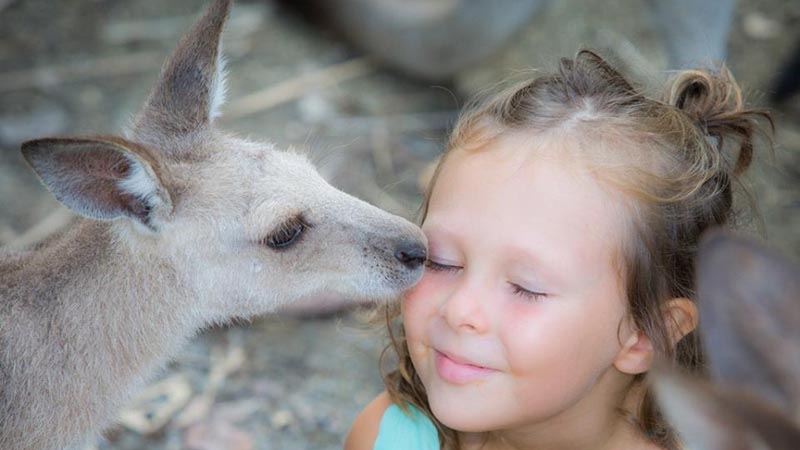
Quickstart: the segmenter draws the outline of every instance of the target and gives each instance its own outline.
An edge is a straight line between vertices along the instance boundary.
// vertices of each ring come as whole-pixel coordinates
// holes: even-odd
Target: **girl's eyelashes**
[[[548,294],[542,292],[532,291],[524,288],[516,284],[511,283],[512,289],[514,294],[518,295],[527,300],[535,301],[539,301],[543,300],[548,297]]]
[[[547,293],[529,290],[515,283],[508,283],[511,285],[513,293],[528,301],[541,301],[549,296]],[[449,273],[458,271],[463,268],[460,266],[441,263],[431,259],[426,259],[425,264],[427,270],[433,272]]]
[[[437,272],[453,272],[458,270],[462,267],[457,266],[449,265],[436,262],[428,258],[425,263],[426,268],[432,271]]]

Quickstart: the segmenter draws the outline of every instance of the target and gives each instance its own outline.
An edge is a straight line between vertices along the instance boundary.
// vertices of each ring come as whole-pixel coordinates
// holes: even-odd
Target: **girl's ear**
[[[651,340],[643,331],[632,328],[614,362],[614,366],[621,372],[633,375],[646,372],[651,368],[654,357],[654,350]],[[671,343],[673,347],[684,337],[697,327],[698,319],[698,311],[696,303],[686,298],[676,298],[668,301],[663,309],[664,319]]]
[[[614,361],[615,368],[621,372],[627,374],[634,375],[646,372],[651,368],[654,356],[654,351],[652,343],[649,337],[642,331],[633,329],[623,344]]]
[[[668,301],[663,310],[664,320],[668,330],[671,345],[675,347],[679,341],[688,334],[695,330],[698,324],[699,315],[697,306],[694,301],[686,298],[675,298]]]

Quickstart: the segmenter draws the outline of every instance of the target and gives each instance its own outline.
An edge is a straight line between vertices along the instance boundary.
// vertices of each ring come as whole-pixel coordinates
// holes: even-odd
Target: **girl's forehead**
[[[623,195],[600,183],[586,167],[568,158],[561,158],[531,154],[521,157],[500,151],[487,151],[481,153],[467,154],[446,161],[433,188],[429,208],[429,215],[445,212],[454,215],[472,217],[477,224],[483,220],[499,226],[563,219],[584,219],[588,217],[606,216]]]
[[[578,172],[584,172],[588,170],[591,153],[597,153],[601,151],[599,142],[595,149],[587,149],[586,137],[574,132],[563,132],[556,130],[541,132],[521,131],[511,130],[499,134],[477,146],[465,148],[455,148],[448,154],[447,161],[454,160],[476,164],[502,166],[505,170],[516,167],[521,168],[532,163],[551,161],[562,165],[562,169]]]
[[[479,240],[493,243],[496,248],[514,249],[518,247],[524,252],[533,253],[538,252],[563,253],[558,257],[566,264],[585,262],[614,248],[619,241],[626,217],[622,194],[598,181],[591,170],[570,152],[559,152],[555,145],[570,145],[570,140],[552,140],[536,142],[517,136],[500,139],[479,151],[456,151],[446,160],[434,185],[424,226],[427,230],[445,229],[451,231],[455,238]],[[552,146],[540,153],[537,147],[545,144]]]
[[[451,182],[464,181],[464,187],[491,186],[501,189],[524,189],[532,184],[539,184],[542,178],[546,178],[551,182],[568,186],[596,188],[596,180],[586,158],[581,158],[583,144],[577,139],[568,134],[507,132],[500,135],[478,148],[469,150],[453,149],[444,162],[440,172],[440,178],[452,178]],[[433,194],[440,187],[437,181]]]

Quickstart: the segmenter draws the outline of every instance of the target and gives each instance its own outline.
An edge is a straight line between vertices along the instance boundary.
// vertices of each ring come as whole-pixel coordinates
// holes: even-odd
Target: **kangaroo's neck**
[[[31,269],[39,273],[26,275],[27,280],[40,279],[44,281],[28,298],[30,308],[55,323],[60,323],[76,331],[75,335],[62,337],[69,339],[84,339],[107,344],[114,367],[129,364],[134,371],[171,345],[172,341],[185,339],[185,334],[201,325],[192,308],[193,293],[191,288],[181,276],[169,257],[158,252],[156,244],[131,245],[116,232],[114,223],[83,220],[62,235],[47,242],[34,254]],[[82,328],[86,328],[86,334],[77,333]]]
[[[203,324],[192,306],[193,293],[167,258],[146,250],[140,252],[120,239],[112,224],[87,220],[80,221],[61,235],[44,242],[40,248],[1,258],[0,269],[0,339],[6,343],[0,351],[0,365],[6,389],[20,389],[12,395],[28,400],[15,403],[27,410],[14,412],[13,417],[52,415],[51,419],[70,427],[91,429],[114,417],[109,417],[147,377],[182,345]],[[75,417],[61,417],[59,411],[92,411]],[[50,393],[47,398],[36,392],[28,392],[26,386],[35,386]],[[16,407],[0,404],[0,409]]]
[[[176,308],[186,305],[191,294],[189,285],[182,280],[170,256],[159,251],[158,243],[128,244],[114,223],[80,219],[72,227],[29,250],[0,256],[0,273],[9,298],[19,299],[23,307],[40,311],[61,312],[62,305],[72,309],[79,307],[98,308],[85,311],[85,319],[122,313],[125,310],[145,312],[154,307],[161,310],[174,304]],[[116,308],[103,308],[113,304]]]

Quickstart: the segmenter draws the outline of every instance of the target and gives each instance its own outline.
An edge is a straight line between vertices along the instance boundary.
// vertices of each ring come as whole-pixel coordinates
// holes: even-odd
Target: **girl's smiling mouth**
[[[485,378],[493,373],[497,372],[496,370],[473,364],[454,356],[435,350],[435,364],[438,375],[446,382],[453,384],[461,385]]]

